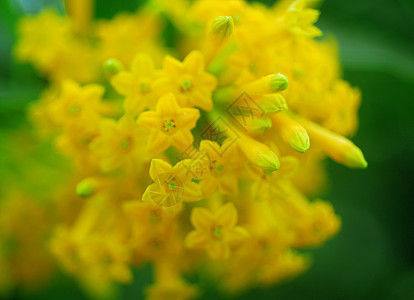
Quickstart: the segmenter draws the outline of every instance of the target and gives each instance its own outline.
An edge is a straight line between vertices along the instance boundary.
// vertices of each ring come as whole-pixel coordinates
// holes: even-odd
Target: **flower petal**
[[[112,85],[119,94],[124,95],[129,95],[133,89],[133,87],[135,79],[133,75],[131,73],[127,72],[120,72],[111,79],[111,83]]]
[[[182,202],[194,202],[198,201],[202,199],[202,194],[200,188],[200,186],[194,182],[190,182],[192,181],[184,183],[183,188]]]
[[[245,228],[238,226],[237,227],[231,228],[226,234],[226,238],[229,243],[238,243],[244,240],[249,237],[249,234]]]
[[[139,125],[149,130],[155,130],[160,129],[161,125],[161,121],[160,117],[158,113],[153,111],[147,111],[140,114],[137,120],[138,125]]]
[[[206,246],[209,240],[209,238],[204,232],[198,231],[191,231],[185,238],[185,243],[186,247],[192,249],[197,248],[201,248]]]
[[[140,54],[139,54],[135,56],[131,65],[131,70],[134,75],[139,75],[143,77],[150,77],[152,74],[154,69],[154,65],[152,60],[151,59],[151,58],[146,55]]]
[[[195,127],[197,121],[200,117],[200,113],[198,109],[190,108],[183,108],[182,113],[179,117],[179,122],[178,126],[181,128],[189,129],[189,130]]]
[[[171,56],[167,55],[164,60],[163,66],[166,73],[169,75],[174,77],[178,74],[182,73],[183,71],[183,65],[180,61],[176,59]]]
[[[168,163],[161,159],[152,159],[150,168],[149,172],[151,179],[155,182],[157,182],[158,176],[166,173],[170,173],[172,169],[172,166]]]
[[[200,51],[195,50],[193,51],[187,55],[183,62],[185,71],[190,72],[188,73],[196,74],[202,72],[204,69],[204,60],[203,56]]]
[[[216,216],[216,225],[221,226],[219,227],[227,228],[231,227],[235,225],[237,221],[237,211],[233,203],[229,202],[220,208],[217,212],[215,218]]]
[[[213,241],[208,244],[207,248],[207,252],[212,259],[219,260],[224,260],[228,258],[230,254],[230,249],[228,245],[222,241]]]
[[[238,191],[238,178],[234,176],[230,175],[231,176],[225,176],[221,178],[220,177],[219,185],[221,193],[228,195],[236,195]]]
[[[171,145],[178,149],[183,151],[184,150],[188,148],[193,143],[194,139],[192,134],[189,130],[183,129],[184,130],[179,130],[171,136]]]
[[[156,109],[162,117],[172,117],[178,114],[181,109],[178,105],[178,104],[174,95],[174,94],[170,93],[160,98],[157,104]]]
[[[204,208],[198,207],[196,207],[192,209],[192,210],[190,219],[192,224],[197,230],[209,232],[211,229],[213,225],[213,221],[214,217],[212,213],[208,210]]]
[[[159,205],[164,202],[168,195],[161,191],[160,186],[156,183],[152,183],[152,184],[148,186],[144,193],[142,197],[142,201],[147,202],[153,203],[157,205]]]
[[[167,149],[171,144],[170,138],[162,132],[157,130],[152,130],[149,136],[148,143],[147,148],[148,146],[148,151],[154,153],[159,153]]]

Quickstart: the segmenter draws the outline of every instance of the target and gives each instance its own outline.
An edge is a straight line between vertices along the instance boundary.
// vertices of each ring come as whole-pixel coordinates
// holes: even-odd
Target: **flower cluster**
[[[152,1],[136,13],[119,15],[112,20],[94,22],[91,17],[91,1],[68,0],[67,5],[69,14],[61,16],[49,10],[22,20],[16,52],[19,58],[30,62],[50,80],[51,84],[40,100],[30,107],[30,116],[44,140],[52,140],[56,151],[67,158],[65,177],[50,197],[56,198],[57,223],[51,230],[49,248],[64,270],[75,276],[90,290],[98,294],[110,292],[114,282],[127,283],[133,280],[132,268],[151,262],[155,281],[147,290],[147,299],[192,299],[202,292],[183,277],[196,276],[195,270],[201,270],[219,281],[223,289],[234,292],[258,285],[270,285],[299,274],[309,267],[309,258],[300,250],[321,244],[338,232],[341,222],[328,201],[308,199],[319,191],[324,181],[323,160],[328,157],[351,168],[365,168],[367,164],[360,149],[345,137],[355,133],[360,93],[340,78],[336,45],[332,40],[321,38],[322,32],[315,26],[319,13],[307,0],[279,1],[272,7],[236,0]],[[162,43],[162,25],[166,18],[179,34],[173,51]]]

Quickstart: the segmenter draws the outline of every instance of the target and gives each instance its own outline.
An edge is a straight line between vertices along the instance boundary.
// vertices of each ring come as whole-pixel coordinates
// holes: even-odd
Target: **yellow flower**
[[[198,51],[192,51],[184,60],[182,63],[176,59],[170,56],[166,56],[163,67],[163,76],[154,83],[154,90],[162,94],[170,92],[174,93],[179,104],[183,107],[189,107],[196,106],[204,110],[211,110],[213,106],[212,97],[212,92],[215,88],[217,84],[216,79],[214,76],[204,71],[203,55]]]
[[[100,56],[102,61],[112,58],[117,58],[125,65],[129,65],[137,53],[143,53],[150,54],[154,57],[161,57],[162,50],[159,42],[154,38],[159,35],[161,29],[160,20],[156,14],[151,10],[147,9],[134,14],[121,13],[111,20],[101,21],[96,24],[97,26],[96,34],[98,38]]]
[[[157,99],[152,86],[153,81],[155,77],[154,66],[151,58],[145,55],[137,55],[132,62],[130,72],[122,71],[117,74],[111,79],[111,83],[120,95],[125,95],[124,106],[125,113],[132,116],[136,116],[146,108],[154,109],[156,104]]]
[[[181,208],[182,202],[192,202],[199,201],[202,197],[199,185],[191,180],[192,178],[188,177],[186,168],[183,162],[179,162],[173,167],[166,162],[160,159],[152,159],[151,166],[149,171],[151,179],[155,182],[148,186],[141,199],[145,202],[151,202],[156,204],[167,210],[177,211]]]
[[[71,34],[71,28],[69,20],[67,18],[60,16],[54,11],[49,9],[50,10],[45,10],[36,16],[24,18],[20,23],[18,28],[20,39],[17,45],[16,50],[17,57],[22,60],[32,62],[38,67],[43,70],[49,70],[53,68],[61,52],[64,51],[66,45],[70,42]]]
[[[101,99],[104,93],[104,88],[97,84],[92,84],[81,87],[76,83],[70,80],[66,80],[62,84],[60,96],[50,104],[50,113],[56,124],[61,125],[65,125],[77,123],[95,123],[99,122],[99,112],[101,105]]]
[[[319,11],[310,8],[306,8],[306,4],[307,0],[297,0],[289,8],[286,13],[286,22],[289,27],[290,32],[294,34],[299,35],[311,37],[316,37],[322,35],[322,33],[317,27],[313,25],[318,19],[319,15]]]
[[[99,129],[98,124],[82,122],[80,123],[76,123],[70,124],[66,126],[64,132],[56,138],[55,143],[56,148],[63,154],[73,159],[77,167],[80,169],[88,170],[97,166],[97,158],[95,154],[90,151],[90,145],[93,140],[99,135]]]
[[[198,293],[198,289],[194,286],[190,285],[181,278],[176,265],[172,262],[164,258],[156,262],[154,270],[155,276],[155,284],[151,285],[145,292],[148,300],[163,300],[167,299],[182,300],[187,300],[194,299]]]
[[[156,107],[156,111],[143,112],[138,118],[137,123],[141,126],[150,131],[150,134],[147,147],[150,152],[161,152],[167,149],[168,147],[173,146],[180,150],[183,150],[192,145],[194,138],[190,131],[195,126],[200,114],[198,110],[193,108],[183,108],[178,105],[173,94],[169,94],[160,98]]]
[[[145,137],[143,130],[138,127],[132,118],[125,116],[118,121],[110,119],[102,119],[100,126],[100,135],[91,144],[91,150],[99,157],[101,170],[105,172],[114,170],[122,166],[127,167],[125,168],[132,167],[137,168],[145,157],[140,146],[144,142],[143,138]]]
[[[237,176],[240,170],[240,166],[237,162],[240,158],[237,151],[237,146],[228,144],[233,142],[228,138],[221,147],[215,142],[204,140],[200,143],[200,152],[208,158],[208,168],[209,172],[200,180],[200,186],[205,197],[210,196],[219,187],[220,193],[233,195],[237,193],[238,189],[238,178]]]
[[[334,83],[331,93],[327,95],[330,106],[331,113],[330,113],[328,119],[322,124],[327,128],[341,135],[349,136],[353,134],[357,128],[358,125],[357,112],[360,103],[361,95],[358,89],[352,87],[346,82],[342,80],[339,80]]]
[[[228,203],[220,207],[215,213],[214,213],[205,208],[197,207],[192,210],[191,217],[191,222],[195,228],[195,230],[191,231],[186,237],[185,243],[188,248],[206,248],[207,252],[212,259],[227,259],[230,255],[230,246],[243,240],[248,237],[248,232],[243,227],[235,226],[237,222],[237,211],[232,203]]]

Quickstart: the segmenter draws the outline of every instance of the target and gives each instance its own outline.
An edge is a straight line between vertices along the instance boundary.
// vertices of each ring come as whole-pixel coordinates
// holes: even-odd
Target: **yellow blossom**
[[[186,237],[186,245],[190,248],[206,248],[207,252],[212,259],[227,259],[230,255],[230,245],[241,242],[248,237],[248,232],[242,227],[236,226],[237,220],[237,211],[232,203],[227,203],[219,208],[216,212],[212,212],[207,209],[199,207],[193,208],[191,216],[191,222],[195,228],[195,230],[190,232]]]
[[[100,166],[103,171],[106,172],[114,170],[125,164],[134,164],[136,168],[138,165],[138,159],[143,159],[142,150],[139,146],[143,141],[144,135],[143,130],[138,127],[132,118],[128,116],[125,116],[117,121],[110,119],[105,119],[101,121],[100,128],[100,135],[91,142],[91,150],[100,158]]]
[[[99,110],[101,105],[100,101],[104,93],[104,88],[97,84],[92,84],[81,87],[75,81],[67,80],[62,83],[60,95],[57,99],[50,104],[50,113],[56,124],[63,125],[78,123],[97,123],[99,120]]]
[[[182,202],[192,202],[199,201],[202,197],[199,185],[191,180],[186,174],[187,170],[183,163],[178,163],[173,167],[166,162],[160,159],[153,159],[151,163],[150,172],[150,177],[155,182],[148,186],[142,197],[142,201],[154,203],[164,208],[168,209],[178,210],[181,208]]]
[[[202,178],[200,182],[200,186],[205,197],[210,196],[218,187],[221,193],[233,195],[237,193],[238,189],[238,180],[237,175],[240,170],[240,166],[237,165],[237,161],[239,157],[236,146],[230,144],[233,142],[228,138],[221,147],[215,142],[204,140],[200,143],[200,149],[201,155],[206,155],[208,160],[208,168],[209,172],[204,176]]]
[[[183,150],[192,145],[194,138],[190,131],[195,125],[200,115],[198,110],[193,108],[183,108],[179,106],[173,94],[168,94],[165,96],[160,98],[155,111],[150,111],[144,112],[139,116],[137,121],[140,126],[150,131],[150,134],[148,142],[148,150],[151,152],[161,152],[172,146],[178,149]]]
[[[179,104],[183,107],[189,107],[196,106],[204,110],[211,110],[213,106],[212,99],[211,100],[212,92],[216,88],[217,82],[214,76],[204,71],[203,55],[198,51],[193,51],[181,62],[170,56],[166,56],[163,67],[163,73],[160,79],[156,80],[153,86],[158,93],[165,93],[172,92],[176,97]]]
[[[150,57],[143,55],[137,55],[132,62],[130,72],[122,71],[117,74],[111,79],[111,83],[120,94],[125,96],[124,105],[125,113],[132,116],[135,116],[142,112],[146,108],[154,109],[156,104],[157,98],[152,86],[155,76],[155,72],[153,63]]]

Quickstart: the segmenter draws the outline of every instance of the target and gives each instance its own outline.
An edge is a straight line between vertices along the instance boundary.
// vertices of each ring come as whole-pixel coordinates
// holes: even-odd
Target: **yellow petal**
[[[202,53],[199,51],[195,50],[190,53],[186,57],[183,62],[185,70],[190,73],[195,74],[196,74],[203,71],[204,69],[204,59]]]
[[[192,181],[184,183],[183,188],[182,202],[194,202],[198,201],[202,199],[202,194],[200,188],[200,186],[194,182],[190,182]]]
[[[172,169],[172,166],[168,163],[161,159],[152,159],[150,168],[149,172],[151,179],[155,182],[157,182],[158,177],[160,174],[171,173]]]
[[[149,77],[152,75],[154,69],[154,65],[152,60],[146,55],[138,54],[133,60],[131,67],[131,70],[134,75],[138,75],[142,76]]]
[[[208,210],[204,208],[198,207],[196,207],[192,209],[192,210],[190,219],[192,224],[197,230],[209,232],[211,229],[213,225],[213,221],[214,217],[212,213]]]
[[[225,228],[231,227],[235,225],[237,221],[237,211],[233,203],[229,202],[223,206],[217,211],[216,216],[216,225]]]
[[[171,136],[171,145],[178,149],[183,151],[184,150],[188,148],[192,144],[194,140],[193,136],[189,130],[182,129],[184,130],[179,130]]]
[[[209,177],[203,178],[199,184],[205,198],[211,196],[216,190],[218,186],[218,182],[217,179],[216,179],[211,176]]]
[[[174,94],[170,93],[160,98],[157,104],[156,109],[162,117],[171,117],[176,115],[180,111],[180,107],[178,105],[175,97]]]
[[[156,130],[161,129],[161,119],[158,113],[153,111],[147,111],[140,114],[137,120],[138,125],[139,125],[149,130]]]
[[[164,60],[164,62],[163,66],[166,73],[171,76],[174,76],[183,72],[183,66],[181,62],[171,56],[167,55]]]
[[[222,241],[213,241],[208,244],[207,248],[207,252],[212,259],[219,260],[223,260],[228,258],[230,254],[230,250],[228,245]]]
[[[158,94],[156,95],[163,95],[170,92],[174,91],[174,84],[169,77],[162,77],[158,79],[154,81],[154,82],[152,85],[153,90]]]
[[[116,75],[111,79],[111,83],[112,85],[119,94],[124,95],[129,95],[133,89],[133,87],[135,80],[134,76],[131,73],[127,72],[120,72],[120,73]]]
[[[228,242],[233,243],[237,243],[242,241],[249,237],[249,234],[245,228],[238,226],[234,228],[231,228],[227,233],[226,238]]]
[[[182,110],[182,114],[179,118],[179,122],[178,126],[181,128],[190,129],[194,128],[196,125],[196,123],[200,116],[200,113],[198,109],[190,108],[185,108],[183,109]]]
[[[165,199],[169,196],[163,192],[160,188],[160,186],[156,183],[152,183],[152,184],[148,186],[144,193],[142,197],[142,201],[157,204],[155,205],[160,205],[160,204],[165,202]]]
[[[171,144],[170,138],[162,132],[157,130],[152,130],[149,136],[148,143],[147,147],[149,152],[155,153],[159,153],[162,152],[168,148]]]
[[[100,164],[102,172],[109,172],[114,170],[121,166],[121,165],[123,161],[123,157],[120,155],[114,154],[108,157],[105,157],[101,159],[101,164]]]
[[[137,94],[127,97],[124,101],[124,107],[125,113],[131,115],[131,116],[135,116],[141,113],[145,108],[146,104],[144,100],[144,98]]]
[[[233,195],[237,194],[238,190],[238,178],[234,176],[226,176],[221,178],[220,177],[219,183],[220,191],[224,194],[229,195]]]
[[[200,78],[199,78],[201,85],[209,90],[213,90],[216,88],[217,84],[217,80],[215,76],[211,74],[207,73],[203,73],[204,74],[200,75]]]
[[[95,99],[100,99],[103,95],[105,91],[104,87],[98,84],[90,84],[83,87],[83,95],[88,102],[92,100],[92,99],[97,100]]]
[[[209,238],[204,232],[196,231],[192,231],[186,236],[185,241],[185,246],[191,249],[197,248],[201,248],[208,244]]]

